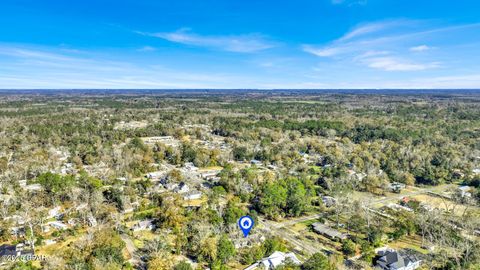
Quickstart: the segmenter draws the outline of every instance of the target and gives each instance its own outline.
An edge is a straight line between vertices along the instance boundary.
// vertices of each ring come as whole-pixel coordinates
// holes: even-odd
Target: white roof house
[[[214,169],[210,170],[204,171],[200,173],[200,176],[206,180],[211,180],[217,176],[217,175],[222,171],[217,169]]]
[[[165,172],[163,171],[157,171],[153,172],[147,173],[146,177],[152,180],[157,180],[161,178],[165,175]]]
[[[287,259],[289,260],[295,264],[299,265],[301,263],[295,255],[294,253],[286,253],[278,251],[275,251],[273,254],[266,258],[264,258],[252,265],[244,269],[245,270],[263,269],[267,270],[274,269],[279,266],[284,264]]]
[[[180,193],[181,194],[189,192],[190,190],[189,186],[186,183],[182,182],[174,189],[175,194],[176,193]]]
[[[25,186],[25,190],[30,191],[37,191],[42,190],[42,186],[39,184],[29,184],[31,185],[27,185]]]
[[[48,222],[47,224],[52,227],[59,230],[65,230],[69,227],[67,225],[62,222],[58,221],[51,221],[53,222]]]
[[[155,229],[155,225],[152,219],[146,219],[148,220],[144,220],[140,221],[132,226],[132,231],[150,230],[154,230]]]
[[[49,210],[48,213],[48,218],[52,218],[58,216],[60,213],[61,208],[58,206],[56,207],[55,207]]]
[[[96,227],[97,225],[97,221],[91,214],[87,219],[88,225],[91,227]]]
[[[468,197],[468,198],[472,196],[471,192],[470,194],[471,187],[469,186],[462,186],[458,187],[458,188],[460,192],[460,195],[462,198],[467,197]]]
[[[176,183],[168,183],[164,185],[164,188],[170,191],[174,191],[175,189],[179,187],[180,186]]]
[[[254,159],[250,160],[250,163],[253,165],[261,166],[262,165],[262,161]]]
[[[199,168],[195,166],[192,162],[189,162],[184,164],[185,169],[192,171],[197,171],[198,169]]]
[[[45,246],[52,245],[58,242],[54,241],[56,240],[50,239],[46,239],[44,242],[44,244]]]
[[[200,191],[194,190],[192,191],[191,191],[185,194],[183,198],[185,199],[183,200],[193,200],[200,199],[202,197],[202,193]]]

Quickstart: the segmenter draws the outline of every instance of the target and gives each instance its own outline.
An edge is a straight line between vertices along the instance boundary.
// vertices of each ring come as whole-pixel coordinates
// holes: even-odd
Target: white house
[[[327,207],[331,207],[331,206],[335,205],[336,201],[336,199],[330,196],[323,196],[322,199],[323,204]]]
[[[207,170],[200,173],[201,177],[205,179],[206,180],[214,180],[221,171],[222,170],[214,169],[210,169],[212,170]]]
[[[155,228],[155,226],[152,219],[148,219],[139,222],[132,226],[132,231],[150,230],[154,230]]]
[[[38,191],[42,190],[42,186],[39,184],[29,184],[31,185],[26,185],[25,188],[25,190],[30,191]]]
[[[46,217],[51,218],[52,218],[56,217],[60,215],[60,210],[62,209],[58,206],[53,208],[48,211],[48,216]]]
[[[186,183],[182,182],[174,189],[175,194],[176,193],[180,193],[181,194],[189,192],[190,190],[189,186]]]
[[[69,227],[67,225],[60,221],[51,221],[53,222],[48,222],[47,224],[52,227],[59,230],[65,230]]]
[[[128,179],[125,177],[118,177],[115,179],[122,182],[126,182]]]
[[[262,161],[254,159],[250,160],[250,162],[252,165],[261,166],[262,165]]]
[[[191,191],[184,195],[184,200],[193,200],[200,199],[202,195],[202,193],[200,191],[194,190],[192,191]]]
[[[177,188],[178,188],[179,185],[176,183],[166,183],[164,186],[165,189],[169,191],[173,191]]]
[[[152,181],[156,181],[163,177],[165,174],[165,172],[163,171],[157,171],[153,172],[147,173],[146,177],[152,180]]]
[[[471,192],[470,194],[471,187],[467,186],[461,186],[457,189],[459,189],[461,198],[468,198],[472,196]]]
[[[91,227],[96,227],[97,225],[97,221],[91,214],[87,219],[88,225]]]
[[[395,192],[399,193],[400,191],[406,187],[406,185],[402,183],[397,182],[393,182],[388,184],[388,188],[391,192]]]
[[[186,170],[193,171],[197,171],[198,169],[199,168],[195,166],[192,162],[187,162],[189,163],[185,163],[184,166]]]
[[[57,243],[55,240],[51,239],[47,239],[44,241],[44,245],[46,246],[51,245]]]
[[[267,270],[274,269],[279,266],[284,264],[286,260],[290,260],[292,262],[297,265],[300,265],[301,263],[295,255],[294,253],[286,253],[278,251],[275,251],[273,254],[266,258],[264,258],[252,265],[244,269],[247,270],[262,269]]]
[[[27,180],[19,180],[18,182],[20,187],[25,188],[27,185]]]

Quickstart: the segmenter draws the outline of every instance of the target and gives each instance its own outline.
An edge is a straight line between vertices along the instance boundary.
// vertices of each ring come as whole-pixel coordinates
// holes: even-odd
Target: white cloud
[[[409,54],[408,51],[413,52],[424,52],[435,48],[421,43],[435,35],[439,35],[444,36],[451,32],[469,28],[476,28],[480,26],[479,24],[471,24],[443,27],[431,28],[426,28],[426,22],[406,20],[393,20],[366,24],[357,27],[346,33],[341,37],[329,43],[320,46],[310,45],[302,45],[303,51],[319,57],[328,57],[343,63],[352,62],[371,68],[386,71],[420,71],[438,68],[444,65],[437,61],[434,54]],[[410,45],[416,43],[419,45],[413,46]]]
[[[410,24],[411,22],[404,20],[394,20],[390,21],[387,21],[370,23],[361,25],[348,32],[339,39],[338,41],[346,41],[354,38],[363,36],[372,33],[378,32],[385,29],[390,28],[404,24]]]
[[[321,57],[328,57],[336,55],[342,53],[342,48],[338,47],[332,47],[316,48],[310,45],[304,45],[303,48],[304,51],[315,55]]]
[[[430,69],[439,67],[439,63],[434,62],[430,63],[417,63],[402,59],[399,58],[386,56],[387,57],[372,57],[362,60],[368,67],[376,69],[380,69],[386,71],[417,71]]]
[[[426,45],[420,45],[418,46],[412,47],[409,49],[410,51],[419,52],[426,51],[432,49],[432,48]]]
[[[154,66],[124,61],[114,61],[103,58],[99,55],[86,52],[82,57],[64,53],[58,53],[58,48],[34,48],[20,47],[15,45],[7,46],[0,44],[0,55],[8,56],[1,59],[0,72],[0,89],[36,88],[166,88],[224,88],[230,86],[248,87],[248,80],[239,76],[225,73],[221,71],[217,72],[204,72],[196,70],[192,71],[186,68],[179,70],[158,65]]]
[[[410,27],[416,24],[416,21],[406,20],[392,20],[388,21],[376,22],[361,25],[356,27],[339,38],[331,42],[330,44],[321,46],[307,45],[303,45],[303,51],[322,57],[328,57],[355,52],[374,49],[389,42],[397,36],[392,35],[394,29],[401,29]],[[375,37],[371,36],[375,33]]]
[[[145,52],[149,52],[156,51],[156,48],[149,46],[145,46],[140,48],[136,51]]]
[[[205,36],[192,33],[187,29],[181,29],[175,32],[157,33],[141,33],[143,34],[167,40],[172,42],[195,46],[203,47],[212,49],[243,53],[251,53],[271,48],[276,46],[276,43],[267,40],[264,36],[257,34],[236,35],[224,36]]]
[[[395,55],[394,53],[387,51],[378,51],[372,50],[361,54],[353,58],[353,62],[359,63],[371,68],[378,69],[386,71],[417,71],[431,69],[440,67],[440,63],[436,62],[426,63],[415,62]]]

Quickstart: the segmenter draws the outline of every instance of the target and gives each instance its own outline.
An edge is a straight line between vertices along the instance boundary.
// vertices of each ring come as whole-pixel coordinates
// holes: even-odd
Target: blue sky
[[[91,0],[75,1],[1,0],[0,8],[0,88],[267,88],[480,88],[480,1],[420,0],[237,0]]]

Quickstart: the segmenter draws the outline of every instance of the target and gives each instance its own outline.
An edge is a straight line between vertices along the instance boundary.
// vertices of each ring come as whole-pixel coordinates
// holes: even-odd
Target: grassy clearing
[[[199,168],[198,170],[199,172],[203,172],[211,170],[221,170],[224,168],[220,166],[209,166],[211,167],[207,167]]]
[[[399,239],[388,244],[390,247],[398,250],[403,249],[410,249],[414,250],[423,254],[428,254],[428,250],[422,248],[422,244],[421,237],[417,235],[412,235],[414,236],[405,236]]]
[[[445,211],[449,212],[455,215],[460,216],[466,211],[464,210],[470,211],[476,215],[480,215],[480,208],[477,206],[468,206],[456,203],[450,200],[429,195],[423,194],[419,195],[413,196],[411,198],[415,199],[432,207]]]

